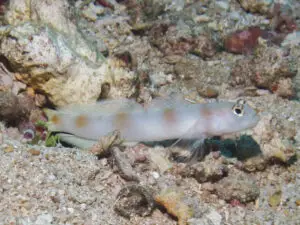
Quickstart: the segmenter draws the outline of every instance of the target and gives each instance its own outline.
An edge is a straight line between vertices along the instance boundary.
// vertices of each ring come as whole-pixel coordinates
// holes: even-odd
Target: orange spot
[[[57,125],[61,123],[61,120],[59,116],[57,115],[53,115],[51,119],[51,121],[52,123]]]
[[[128,114],[124,112],[121,112],[117,114],[115,119],[114,124],[116,127],[120,129],[123,128],[129,124],[129,119],[128,121],[129,116]]]
[[[164,110],[163,115],[164,121],[165,119],[168,123],[172,123],[176,122],[176,112],[172,109],[168,108]]]
[[[75,122],[77,127],[80,128],[81,128],[87,125],[88,121],[88,118],[87,117],[83,115],[79,115],[76,119],[76,120]]]
[[[201,117],[205,117],[205,119],[209,119],[212,115],[213,113],[211,109],[210,108],[203,105],[204,106],[200,108],[200,115]]]

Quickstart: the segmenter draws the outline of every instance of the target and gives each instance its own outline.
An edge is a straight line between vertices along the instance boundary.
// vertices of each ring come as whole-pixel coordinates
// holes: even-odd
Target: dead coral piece
[[[128,185],[121,189],[117,196],[117,200],[115,206],[114,205],[114,210],[122,216],[129,218],[134,215],[137,215],[145,217],[151,214],[154,208],[155,204],[153,197],[153,192],[152,194],[151,188],[142,186],[140,185],[132,184],[134,185]]]
[[[239,86],[248,87],[254,85],[259,88],[265,88],[278,95],[284,97],[292,97],[295,93],[291,84],[291,78],[296,75],[297,71],[294,60],[284,54],[286,53],[281,49],[273,47],[264,47],[262,46],[256,50],[256,54],[250,58],[242,59],[238,61],[231,71],[230,84],[233,86]]]
[[[292,9],[283,5],[279,3],[275,3],[273,9],[271,13],[272,20],[272,24],[271,25],[275,31],[279,33],[286,34],[291,33],[296,30],[297,26],[295,20],[291,17],[292,13]]]
[[[211,57],[215,55],[216,51],[214,44],[206,35],[202,35],[195,37],[188,32],[186,33],[179,30],[182,28],[178,27],[184,25],[173,26],[175,25],[162,24],[153,27],[150,32],[149,37],[150,35],[150,42],[167,56],[174,55],[184,55],[190,53],[197,55],[203,58],[207,58]]]
[[[293,142],[294,138],[296,134],[295,121],[280,121],[270,114],[269,114],[262,117],[257,125],[253,130],[253,137],[259,144],[261,148],[263,154],[265,158],[269,161],[275,159],[280,162],[284,163],[288,163],[296,154],[296,148]]]
[[[275,3],[271,13],[271,9],[269,13],[272,19],[271,30],[266,29],[262,29],[258,27],[250,27],[241,31],[237,31],[229,35],[225,38],[224,47],[229,52],[241,54],[246,53],[250,53],[258,46],[258,41],[260,37],[274,44],[279,45],[283,42],[286,36],[296,30],[296,23],[294,19],[289,15],[292,15],[292,10],[285,10],[289,7],[285,7],[278,3]],[[251,5],[257,3],[259,9],[261,10],[260,3],[264,3],[265,1],[256,0],[246,1],[240,0],[241,4],[248,8],[246,5]]]
[[[287,78],[285,79],[280,79],[277,83],[273,85],[273,92],[277,94],[279,96],[288,98],[295,95],[295,90],[294,92],[292,80],[291,78]]]
[[[138,181],[139,179],[137,175],[134,171],[132,167],[128,158],[125,153],[122,153],[118,147],[114,146],[111,150],[114,161],[120,173],[120,176],[124,179],[128,181]]]
[[[192,218],[193,216],[193,211],[191,207],[186,204],[183,200],[184,200],[184,195],[181,191],[174,188],[168,188],[164,190],[159,194],[155,196],[155,201],[160,205],[166,208],[167,212],[179,219],[178,220],[178,224],[181,225],[186,225],[188,220]]]
[[[24,91],[26,89],[26,85],[16,80],[15,75],[7,69],[5,65],[1,62],[0,63],[0,91],[11,91],[13,94],[18,95],[20,91]],[[2,58],[1,60],[3,60]]]
[[[147,22],[155,19],[166,10],[166,1],[158,1],[148,0],[144,1],[132,0],[128,0],[124,1],[117,1],[126,5],[128,12],[129,15],[131,19],[130,24],[135,27],[140,27],[147,23]]]
[[[221,198],[228,202],[230,202],[233,200],[237,200],[242,203],[246,203],[248,202],[255,201],[258,197],[260,192],[259,187],[254,181],[249,178],[249,177],[237,172],[223,179],[214,185],[214,188],[217,195]]]
[[[224,45],[225,48],[228,52],[242,54],[251,53],[258,44],[258,38],[262,35],[263,31],[258,27],[251,27],[249,28],[241,31],[237,31],[229,35],[225,38]]]
[[[171,169],[173,165],[172,162],[170,162],[166,156],[165,151],[164,153],[165,149],[163,147],[157,146],[148,150],[149,154],[149,159],[154,168],[158,168],[158,169],[160,172],[162,174],[167,171]]]
[[[260,156],[251,157],[251,158],[245,160],[242,165],[242,169],[246,171],[247,172],[264,171],[267,166],[267,161],[264,157],[260,155]]]
[[[89,150],[91,153],[100,157],[104,157],[110,154],[111,154],[111,152],[112,146],[119,145],[121,145],[123,141],[121,138],[121,133],[118,131],[113,131],[113,132],[106,135],[100,138],[98,142],[92,146]]]
[[[197,88],[199,92],[199,90],[205,90],[204,83],[208,87],[217,87],[228,81],[228,78],[230,74],[230,69],[224,69],[224,64],[220,63],[214,64],[210,62],[193,58],[189,58],[185,57],[187,58],[183,58],[177,62],[174,67],[174,72],[177,76],[181,78],[183,83],[188,89],[192,89]],[[208,95],[212,94],[212,96],[216,95],[215,91],[211,91],[207,89],[206,92]],[[219,74],[223,74],[220,77]]]
[[[11,145],[7,145],[9,146],[4,147],[3,151],[6,153],[9,153],[14,151],[14,147]]]
[[[96,101],[100,95],[102,86],[105,83],[111,84],[111,93],[115,96],[126,96],[133,93],[132,79],[135,73],[117,67],[113,60],[109,60],[102,64],[96,64],[85,58],[81,58],[69,44],[68,38],[49,27],[27,23],[18,26],[12,27],[8,35],[3,36],[0,48],[2,53],[9,61],[14,69],[20,73],[18,79],[32,87],[34,89],[46,94],[53,103],[58,106],[75,103],[84,103]]]
[[[41,154],[40,150],[35,149],[31,148],[33,149],[29,149],[28,151],[31,155],[35,156],[39,156]]]
[[[220,163],[212,163],[208,165],[206,164],[208,163],[200,163],[192,165],[192,169],[194,170],[194,176],[197,181],[201,183],[204,182],[210,181],[211,182],[215,182],[221,179],[228,174],[228,168],[224,165],[220,165]]]
[[[241,5],[244,10],[249,11],[252,13],[256,13],[265,14],[269,13],[273,1],[259,0],[239,0],[240,5]]]
[[[82,33],[78,32],[78,28],[76,22],[75,15],[73,14],[71,9],[72,7],[68,0],[54,0],[50,1],[44,0],[30,0],[29,2],[17,0],[10,0],[10,5],[9,10],[6,14],[5,17],[8,23],[14,27],[24,23],[43,24],[49,24],[57,33],[62,34],[67,34],[69,38],[68,37],[68,41],[69,48],[73,49],[82,58],[86,58],[94,62],[96,61],[97,57],[97,47],[93,48],[91,44],[83,37]],[[51,34],[54,34],[53,38],[57,37],[55,32]],[[37,38],[39,37],[32,36],[32,38]]]
[[[33,99],[25,95],[23,96],[17,96],[15,95],[11,92],[6,92],[2,91],[1,93],[0,91],[0,116],[1,120],[5,121],[8,125],[17,126],[20,122],[28,120],[31,111],[35,109],[35,107]]]
[[[210,39],[206,36],[202,35],[197,37],[193,40],[194,44],[193,47],[190,52],[193,54],[200,56],[202,58],[208,58],[213,57],[216,53],[216,49],[214,44],[211,39]]]
[[[228,167],[222,163],[222,158],[215,159],[214,155],[216,155],[212,153],[207,156],[206,155],[205,161],[193,164],[184,168],[184,170],[180,172],[181,175],[190,177],[194,177],[199,183],[208,182],[215,182],[223,178],[223,177],[227,176],[228,172]]]
[[[214,98],[218,97],[219,93],[218,90],[212,87],[208,86],[209,87],[199,87],[197,88],[197,92],[198,92],[200,96],[207,98]]]
[[[268,202],[270,206],[275,208],[275,207],[279,206],[279,205],[281,201],[282,196],[282,192],[283,191],[279,190],[277,191],[269,197]]]
[[[133,72],[116,66],[111,59],[103,62],[104,58],[99,51],[104,48],[95,42],[85,39],[74,21],[76,21],[70,12],[70,6],[67,0],[42,1],[30,1],[30,4],[20,4],[14,0],[10,2],[10,10],[6,16],[10,25],[6,26],[1,33],[1,44],[0,49],[3,56],[7,59],[14,70],[20,73],[19,80],[49,97],[50,101],[58,106],[75,103],[84,103],[96,101],[101,94],[102,84],[107,83],[112,86],[111,92],[114,97],[129,96],[134,92],[132,83],[135,76]]]

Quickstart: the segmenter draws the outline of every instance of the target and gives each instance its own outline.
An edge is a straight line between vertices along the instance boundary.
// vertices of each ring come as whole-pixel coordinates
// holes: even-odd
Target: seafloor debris
[[[121,152],[119,148],[115,146],[111,148],[111,150],[114,161],[120,173],[120,176],[124,179],[128,181],[138,181],[139,179],[137,175],[134,171],[126,154]]]
[[[150,187],[143,186],[141,185],[134,184],[132,185],[128,185],[122,188],[119,193],[118,193],[116,202],[114,206],[114,210],[121,215],[129,218],[132,216],[137,215],[145,217],[151,214],[153,209],[154,209],[155,203],[153,197],[153,192]]]
[[[9,125],[17,126],[20,122],[25,121],[27,121],[30,115],[30,113],[35,107],[33,99],[27,96],[17,96],[10,92],[1,91],[0,94],[0,119],[4,121]]]
[[[34,89],[46,94],[55,105],[61,106],[67,104],[89,102],[95,101],[100,97],[102,85],[105,83],[111,84],[111,93],[115,96],[127,96],[135,92],[132,83],[135,76],[134,73],[122,68],[118,68],[116,63],[111,60],[104,62],[99,51],[100,47],[95,43],[85,39],[78,30],[77,26],[72,19],[69,13],[64,13],[70,7],[67,1],[56,1],[49,4],[44,1],[32,2],[29,10],[27,5],[19,5],[12,2],[10,9],[7,13],[6,17],[10,25],[6,26],[1,33],[1,42],[0,51],[10,64],[15,71],[20,73],[18,77],[19,80],[29,85]],[[32,15],[28,15],[28,12],[36,12]],[[19,19],[14,19],[17,13]],[[53,15],[51,15],[53,11],[57,12]],[[50,23],[52,26],[46,25]]]
[[[262,116],[258,124],[253,130],[253,138],[257,141],[266,160],[270,160],[274,159],[280,162],[284,163],[288,163],[295,157],[296,153],[296,147],[293,142],[294,142],[294,138],[296,134],[295,122],[286,120],[285,122],[279,120],[275,117],[270,114]]]
[[[208,86],[204,87],[199,87],[197,88],[197,92],[198,92],[200,96],[207,98],[214,98],[218,97],[219,93],[218,90],[212,87]]]
[[[258,38],[261,37],[263,30],[258,27],[251,27],[249,28],[241,31],[237,31],[225,38],[224,45],[225,49],[229,52],[236,53],[251,53],[256,46],[257,48],[258,42]]]
[[[254,85],[259,88],[264,88],[283,97],[292,97],[294,94],[291,78],[296,75],[297,71],[294,60],[290,57],[281,49],[273,47],[266,47],[262,46],[257,49],[255,55],[249,58],[242,59],[238,61],[231,71],[230,84],[233,86],[240,86],[247,87]]]
[[[292,11],[292,7],[287,4],[286,5],[278,3],[275,3],[271,12],[272,22],[271,20],[271,25],[276,32],[286,34],[291,33],[296,30],[297,27],[296,22],[292,17],[293,12]]]
[[[257,46],[259,42],[259,38],[262,38],[270,42],[278,45],[282,43],[286,36],[296,30],[296,21],[281,8],[287,8],[278,3],[274,4],[273,10],[269,9],[271,1],[258,1],[254,0],[248,1],[240,1],[240,2],[243,7],[247,10],[253,11],[257,11],[263,10],[264,13],[269,13],[272,18],[271,25],[271,29],[264,29],[257,26],[253,27],[249,27],[242,30],[236,31],[226,37],[224,42],[224,46],[227,51],[234,53],[252,53]],[[267,4],[266,8],[262,7],[266,2]]]
[[[268,200],[270,206],[272,207],[276,207],[279,206],[280,202],[281,202],[282,192],[281,190],[277,190],[276,192],[272,194],[269,198],[269,202]]]
[[[186,225],[188,220],[193,217],[193,212],[192,208],[185,203],[184,204],[183,198],[184,200],[184,195],[181,191],[174,188],[169,188],[164,190],[159,194],[155,196],[155,201],[160,205],[166,208],[167,212],[179,219],[178,220],[178,224],[181,225]]]
[[[105,136],[101,137],[97,143],[92,146],[89,150],[91,153],[100,157],[104,157],[110,154],[111,154],[111,150],[114,145],[120,145],[122,142],[121,135],[119,131],[113,131],[113,132],[108,134]]]
[[[173,165],[166,157],[165,152],[164,152],[162,147],[158,146],[157,147],[151,148],[148,149],[150,162],[151,162],[154,168],[158,168],[158,169],[162,174],[167,171],[171,169]]]
[[[26,23],[15,27],[11,27],[7,35],[2,36],[1,49],[2,54],[7,58],[15,70],[21,72],[17,79],[46,94],[55,105],[61,106],[66,104],[96,101],[99,97],[101,93],[101,88],[104,83],[111,84],[112,89],[116,88],[117,92],[110,91],[115,95],[121,95],[125,92],[132,93],[131,80],[135,75],[121,68],[116,68],[116,63],[109,61],[100,66],[79,56],[68,44],[68,38],[47,26],[37,26],[33,24]]]
[[[264,171],[267,166],[267,161],[263,155],[258,155],[260,156],[255,156],[247,159],[243,161],[241,166],[243,170],[247,171],[247,172]]]
[[[233,173],[232,170],[228,177],[226,177],[213,185],[213,189],[218,196],[228,202],[230,202],[233,200],[237,200],[242,203],[246,203],[249,202],[254,201],[258,198],[260,191],[259,186],[255,183],[256,182],[247,176],[239,172],[237,172]]]
[[[272,5],[273,1],[265,0],[239,0],[240,5],[241,5],[244,10],[249,11],[253,13],[257,13],[266,14],[269,12]]]
[[[159,24],[153,27],[150,32],[150,42],[161,51],[166,55],[186,55],[187,53],[191,53],[199,56],[203,58],[208,58],[213,56],[216,52],[215,46],[210,38],[204,35],[197,36],[193,36],[187,25],[183,25],[179,23],[177,26],[173,25],[165,24]],[[189,30],[182,33],[182,26]]]
[[[215,159],[214,155],[216,154],[212,153],[207,156],[206,156],[204,161],[203,162],[199,162],[185,167],[186,168],[179,173],[183,176],[190,177],[194,177],[199,183],[208,182],[215,182],[221,179],[226,176],[227,176],[228,172],[228,168],[223,162],[222,158]]]

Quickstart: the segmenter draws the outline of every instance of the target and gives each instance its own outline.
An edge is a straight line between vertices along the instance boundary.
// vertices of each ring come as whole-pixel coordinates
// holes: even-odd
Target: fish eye
[[[242,116],[243,114],[243,109],[238,107],[237,107],[233,108],[234,115],[235,114],[239,116]]]
[[[244,104],[246,103],[245,101],[240,99],[241,100],[238,100],[236,104],[233,106],[232,110],[235,115],[239,116],[243,116],[244,112]]]

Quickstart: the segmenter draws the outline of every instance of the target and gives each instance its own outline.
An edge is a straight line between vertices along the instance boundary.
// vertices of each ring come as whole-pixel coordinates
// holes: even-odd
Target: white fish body
[[[49,130],[51,131],[68,133],[87,140],[95,141],[113,131],[119,130],[124,141],[132,142],[160,141],[170,139],[201,139],[212,136],[218,136],[238,132],[255,126],[259,120],[259,118],[255,110],[242,100],[235,102],[220,102],[199,104],[175,103],[160,101],[157,105],[144,108],[134,101],[121,99],[123,100],[108,100],[94,104],[73,106],[69,106],[56,111],[50,110],[45,110],[49,120]]]

